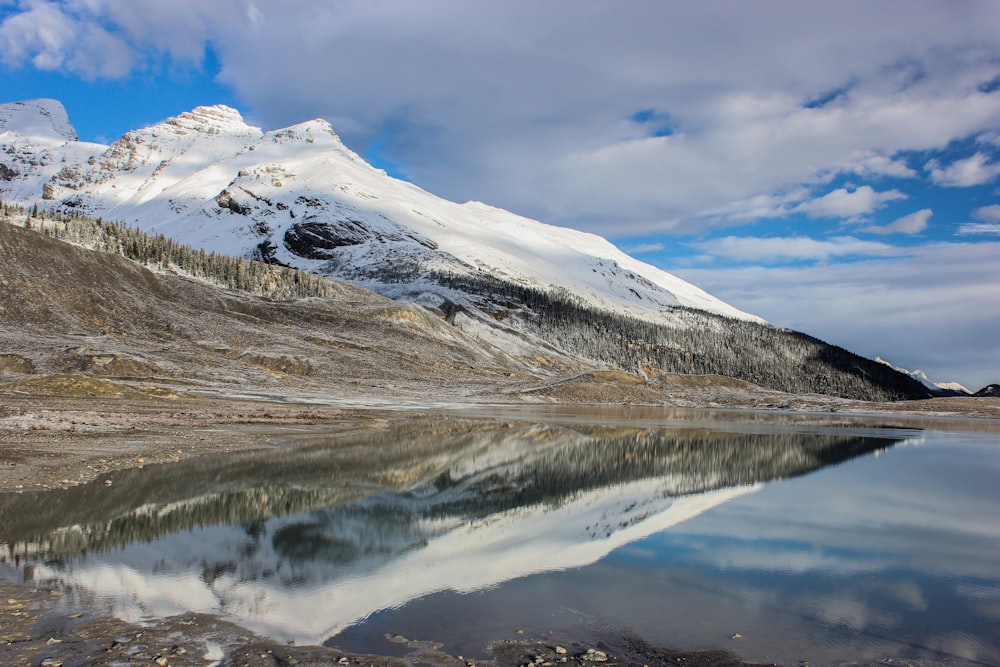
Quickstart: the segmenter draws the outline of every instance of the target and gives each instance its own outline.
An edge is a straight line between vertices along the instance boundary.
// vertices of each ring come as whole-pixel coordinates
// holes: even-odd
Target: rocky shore
[[[725,651],[679,652],[656,648],[630,636],[559,643],[534,639],[522,629],[516,639],[498,640],[488,647],[488,659],[449,655],[439,643],[394,635],[386,638],[399,647],[399,656],[356,654],[325,646],[297,646],[271,641],[218,618],[202,614],[186,614],[139,625],[126,622],[85,609],[66,608],[59,604],[59,591],[14,584],[0,579],[0,664],[11,667],[207,667],[214,664],[229,667],[410,667],[416,663],[437,667],[476,667],[488,665],[499,667],[744,667],[753,667]]]

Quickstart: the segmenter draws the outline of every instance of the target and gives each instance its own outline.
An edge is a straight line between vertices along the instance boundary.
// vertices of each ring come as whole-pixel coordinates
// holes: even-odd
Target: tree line
[[[206,251],[181,244],[161,234],[155,236],[124,224],[57,212],[40,211],[37,205],[28,210],[21,206],[3,203],[0,208],[6,221],[73,244],[99,251],[118,255],[140,263],[153,270],[176,272],[226,288],[278,300],[286,300],[309,297],[330,297],[338,293],[335,282],[318,275],[274,264],[244,259]]]

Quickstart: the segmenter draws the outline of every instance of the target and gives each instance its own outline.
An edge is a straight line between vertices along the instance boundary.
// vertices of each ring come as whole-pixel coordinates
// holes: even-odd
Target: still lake
[[[749,661],[822,664],[895,658],[946,664],[1000,665],[1000,436],[995,432],[914,427],[903,419],[652,410],[497,410],[388,418],[350,436],[314,427],[283,434],[280,448],[118,472],[72,490],[0,496],[0,577],[61,588],[67,605],[87,605],[134,622],[192,611],[216,613],[268,637],[376,653],[396,651],[387,634],[441,642],[452,655],[486,657],[490,640],[537,637],[566,642],[627,634],[678,650],[726,649]]]

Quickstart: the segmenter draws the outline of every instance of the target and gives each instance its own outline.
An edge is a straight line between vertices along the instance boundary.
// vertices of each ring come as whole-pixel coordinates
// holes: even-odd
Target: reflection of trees
[[[49,555],[83,553],[89,551],[101,551],[135,542],[147,542],[162,536],[193,528],[222,523],[239,523],[256,521],[269,516],[291,513],[312,507],[326,498],[324,493],[315,490],[289,489],[274,486],[240,492],[211,494],[182,503],[163,507],[149,506],[141,507],[126,515],[84,525],[77,524],[59,528],[33,540],[24,540],[33,550]],[[275,500],[281,510],[275,513]]]
[[[443,493],[448,487],[460,489],[462,493],[443,495],[437,503],[431,503],[424,513],[429,516],[465,515],[479,517],[514,508],[542,503],[555,504],[586,491],[645,479],[662,478],[663,495],[677,496],[724,488],[748,485],[801,474],[890,446],[894,441],[881,438],[830,436],[811,434],[740,434],[676,437],[667,432],[642,431],[623,437],[586,439],[563,447],[551,448],[511,469],[473,474],[464,479],[440,478],[434,483]]]
[[[412,513],[408,508],[387,503],[362,501],[352,504],[311,512],[303,520],[281,526],[274,534],[272,545],[277,553],[291,560],[312,560],[318,556],[331,563],[344,564],[366,557],[388,556],[409,545],[422,543],[424,536]]]
[[[58,556],[105,550],[198,527],[241,523],[251,546],[269,538],[276,552],[294,561],[318,556],[336,564],[417,547],[427,538],[427,520],[468,520],[516,508],[542,504],[555,506],[585,492],[645,479],[658,479],[665,496],[682,495],[797,475],[894,444],[891,439],[810,434],[744,434],[635,429],[589,434],[583,429],[540,424],[431,419],[410,421],[399,428],[367,434],[349,442],[317,442],[294,449],[231,456],[121,472],[110,488],[98,483],[62,491],[0,498],[0,537],[10,555]],[[268,536],[268,519],[303,513],[302,519],[287,522]]]
[[[314,554],[321,553],[329,560],[335,563],[346,563],[357,559],[360,554],[356,544],[329,532],[326,526],[311,521],[287,525],[278,530],[273,539],[273,543],[276,551],[289,559],[310,559]]]
[[[320,435],[287,449],[228,454],[116,472],[87,485],[67,489],[19,494],[0,494],[0,557],[5,546],[20,553],[65,554],[107,550],[135,541],[149,541],[177,531],[226,523],[249,524],[318,507],[340,504],[384,490],[418,483],[447,466],[438,459],[444,453],[450,457],[475,446],[493,446],[500,427],[487,421],[482,432],[477,434],[467,420],[413,420],[388,430],[374,430],[347,440]],[[114,482],[105,487],[104,478]]]

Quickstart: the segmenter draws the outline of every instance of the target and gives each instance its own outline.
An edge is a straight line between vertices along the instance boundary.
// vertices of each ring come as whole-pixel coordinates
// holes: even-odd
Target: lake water
[[[216,613],[274,639],[380,653],[398,651],[387,635],[439,641],[454,655],[485,657],[489,641],[535,637],[567,642],[627,635],[679,650],[726,649],[749,661],[822,664],[895,658],[946,664],[1000,665],[1000,439],[996,433],[907,428],[905,421],[664,411],[508,412],[389,419],[367,433],[331,436],[321,428],[304,429],[282,448],[115,473],[84,487],[55,492],[0,496],[0,576],[62,588],[68,605],[86,604],[134,622],[191,611]]]

